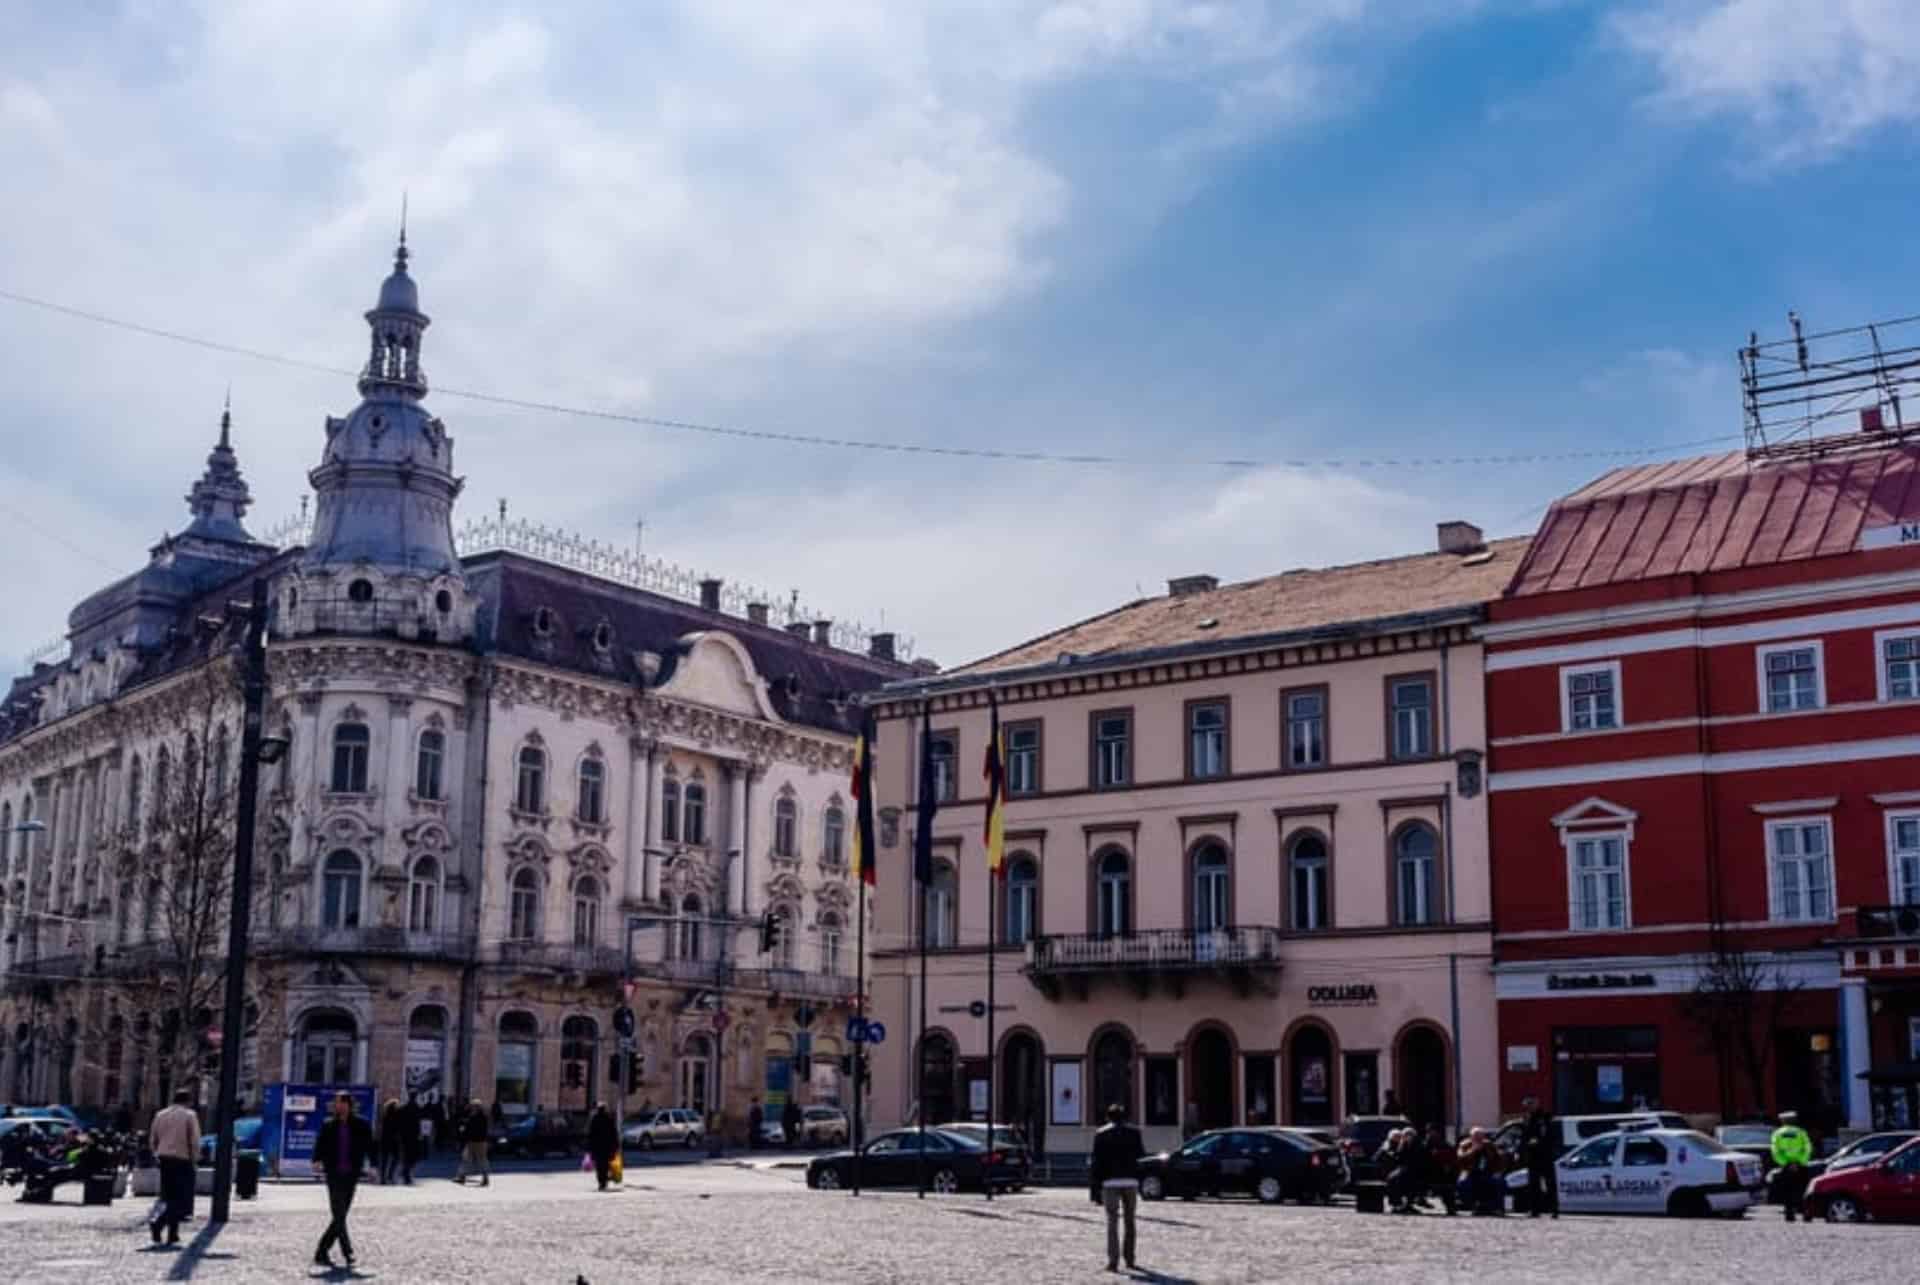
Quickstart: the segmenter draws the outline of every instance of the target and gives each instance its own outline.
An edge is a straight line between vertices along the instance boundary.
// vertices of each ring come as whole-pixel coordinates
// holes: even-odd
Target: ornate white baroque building
[[[249,501],[223,416],[220,440],[190,498],[192,525],[155,548],[146,568],[82,601],[69,618],[69,657],[16,680],[0,716],[0,982],[0,1100],[151,1109],[169,1088],[152,1055],[161,1034],[127,989],[161,949],[151,869],[172,766],[205,754],[223,788],[239,745],[239,700],[230,670],[240,628],[225,611],[266,577],[272,604],[267,730],[291,746],[262,776],[251,990],[255,1033],[241,1053],[245,1097],[267,1082],[373,1083],[384,1096],[477,1097],[507,1111],[584,1109],[612,1094],[613,1010],[625,997],[636,1012],[642,1072],[627,1105],[680,1103],[742,1120],[751,1097],[835,1100],[856,962],[848,784],[854,695],[910,673],[882,634],[863,652],[835,647],[830,623],[769,625],[764,604],[724,613],[719,581],[702,581],[697,604],[502,548],[459,556],[450,525],[459,489],[447,427],[426,409],[420,346],[427,327],[403,245],[370,313],[371,351],[352,414],[326,420],[311,538],[281,551],[241,525]]]

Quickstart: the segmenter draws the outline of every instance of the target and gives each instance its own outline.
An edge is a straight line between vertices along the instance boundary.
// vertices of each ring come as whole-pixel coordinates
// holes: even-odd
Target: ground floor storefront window
[[[1659,1028],[1652,1026],[1555,1027],[1552,1038],[1554,1109],[1559,1114],[1596,1114],[1661,1105]]]

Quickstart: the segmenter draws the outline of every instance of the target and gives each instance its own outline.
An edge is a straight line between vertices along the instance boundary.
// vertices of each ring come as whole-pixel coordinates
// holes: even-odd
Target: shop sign
[[[1598,990],[1652,988],[1658,984],[1654,973],[1627,973],[1549,974],[1546,979],[1546,986],[1549,991]]]
[[[1307,988],[1307,999],[1310,1004],[1322,1006],[1368,1006],[1377,1004],[1377,989],[1373,983],[1349,983],[1340,985],[1314,986]]]
[[[1920,521],[1863,529],[1859,541],[1861,549],[1873,549],[1920,545]]]
[[[1509,1072],[1530,1072],[1539,1070],[1539,1047],[1535,1045],[1507,1045],[1506,1050],[1506,1065]]]

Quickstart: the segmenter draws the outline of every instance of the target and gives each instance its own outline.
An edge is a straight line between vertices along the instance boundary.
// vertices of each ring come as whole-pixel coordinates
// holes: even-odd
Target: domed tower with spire
[[[459,643],[473,636],[475,602],[453,547],[451,514],[463,481],[453,473],[452,442],[443,423],[422,406],[428,384],[420,362],[421,341],[431,319],[420,311],[418,289],[408,270],[408,253],[403,225],[391,274],[382,282],[376,306],[365,314],[371,333],[370,359],[358,380],[361,402],[345,419],[328,416],[322,462],[308,475],[317,500],[312,535],[297,565],[280,586],[279,629],[283,636],[322,634],[370,634]]]

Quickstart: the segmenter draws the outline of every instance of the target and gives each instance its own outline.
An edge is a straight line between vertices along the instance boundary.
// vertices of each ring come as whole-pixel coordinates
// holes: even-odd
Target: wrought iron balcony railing
[[[471,936],[455,932],[418,932],[396,927],[378,925],[330,928],[313,925],[285,925],[277,927],[258,926],[254,930],[253,951],[263,956],[297,954],[422,956],[443,958],[467,956],[471,945]]]
[[[618,975],[624,973],[624,957],[620,948],[606,945],[584,945],[571,943],[508,940],[499,942],[495,950],[496,961],[502,964],[580,973]]]
[[[740,969],[736,976],[735,983],[743,987],[764,989],[787,997],[824,1001],[830,1003],[850,1001],[856,992],[855,977],[831,972],[819,972],[776,967]]]
[[[1093,979],[1103,976],[1127,979],[1143,997],[1157,981],[1177,995],[1190,979],[1222,977],[1243,995],[1257,986],[1270,991],[1282,966],[1279,929],[1257,924],[1217,930],[1155,929],[1122,934],[1052,934],[1033,940],[1026,972],[1043,993],[1056,999],[1069,979],[1082,999],[1086,997]]]

